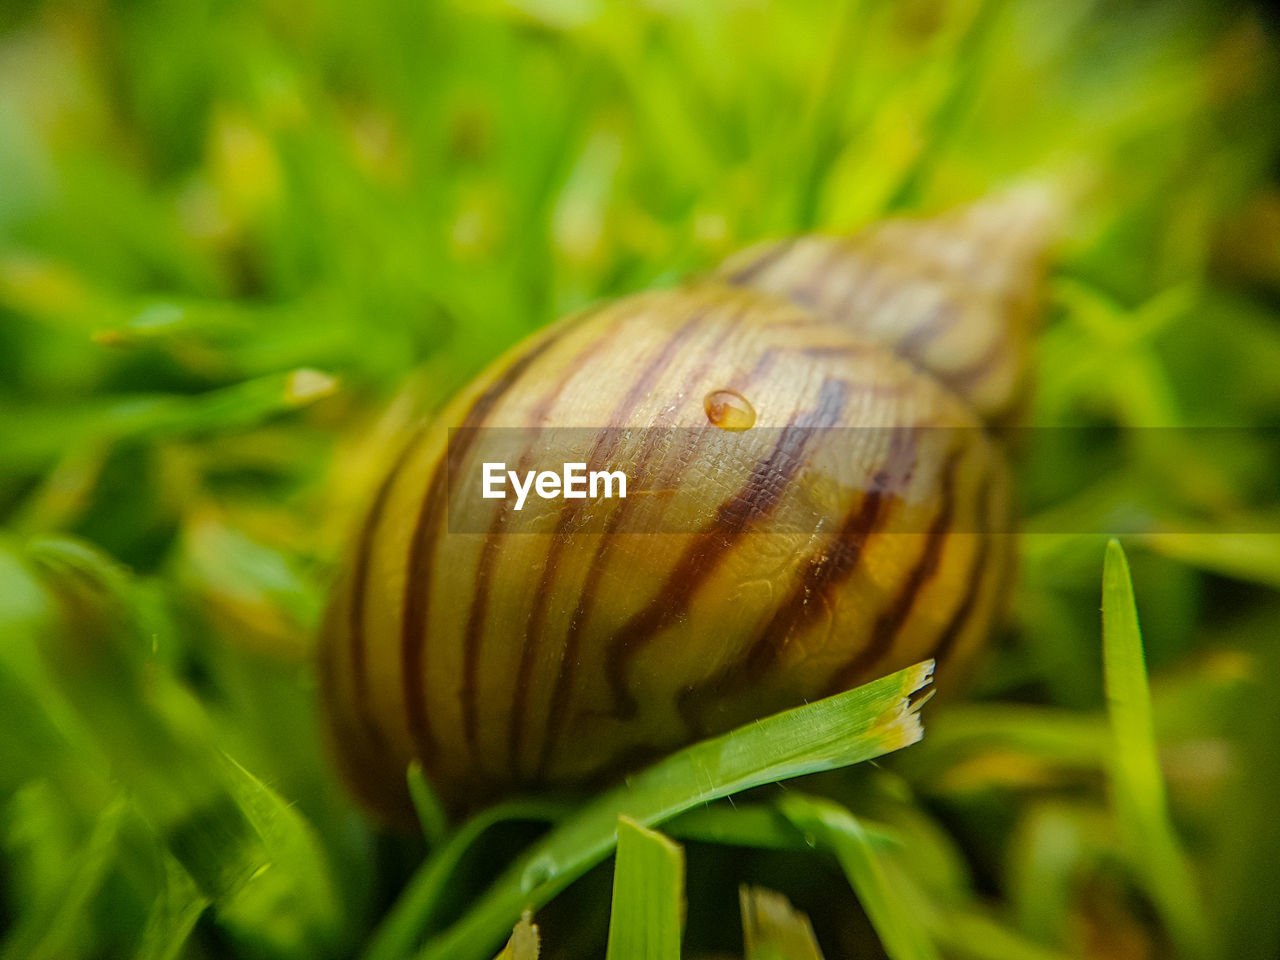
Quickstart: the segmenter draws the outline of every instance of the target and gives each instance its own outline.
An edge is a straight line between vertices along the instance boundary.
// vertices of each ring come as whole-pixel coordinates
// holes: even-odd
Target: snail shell
[[[321,645],[322,704],[341,765],[358,796],[388,822],[406,818],[405,764],[416,757],[447,806],[464,810],[515,790],[600,781],[690,741],[933,657],[944,679],[971,656],[997,616],[1011,567],[1010,521],[1011,485],[999,445],[983,427],[1012,420],[1025,396],[1042,221],[1037,203],[1017,193],[930,221],[888,221],[850,238],[805,237],[751,250],[701,282],[615,301],[546,328],[505,354],[406,442],[363,519],[328,612]],[[479,428],[576,427],[593,442],[581,458],[644,478],[664,495],[554,503],[537,532],[511,536],[509,501],[486,501],[481,527],[450,532],[449,503],[459,484],[478,482]],[[944,428],[945,443],[921,444],[908,428]],[[681,449],[656,449],[663,435]]]

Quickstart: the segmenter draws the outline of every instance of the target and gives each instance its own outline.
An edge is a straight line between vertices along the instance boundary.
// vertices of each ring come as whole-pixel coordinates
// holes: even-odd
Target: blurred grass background
[[[1083,427],[1023,468],[1028,531],[1012,621],[971,699],[926,710],[926,740],[873,774],[831,775],[818,786],[901,838],[895,869],[918,887],[920,912],[951,910],[945,956],[1163,958],[1188,952],[1113,801],[1098,615],[1103,539],[1061,530],[1139,526],[1128,544],[1153,683],[1155,722],[1173,822],[1191,861],[1210,957],[1280,957],[1280,840],[1272,811],[1279,791],[1280,537],[1238,531],[1277,528],[1280,461],[1242,438],[1195,471],[1144,428],[1208,424],[1273,429],[1280,424],[1280,110],[1275,25],[1259,7],[1232,3],[937,0],[820,2],[526,0],[506,3],[9,0],[0,7],[0,945],[0,957],[314,957],[357,952],[421,852],[374,834],[334,783],[315,730],[309,651],[328,576],[388,438],[524,333],[586,302],[676,280],[757,239],[811,229],[850,230],[890,212],[943,209],[1028,175],[1052,181],[1075,199],[1050,285],[1035,422]],[[880,955],[853,899],[821,855],[690,844],[687,851],[690,955],[740,952],[735,885],[744,880],[782,890],[811,917],[830,957]],[[556,903],[543,929],[563,955],[603,950],[609,879],[590,876]],[[502,835],[469,858],[472,872],[490,875],[520,835]]]

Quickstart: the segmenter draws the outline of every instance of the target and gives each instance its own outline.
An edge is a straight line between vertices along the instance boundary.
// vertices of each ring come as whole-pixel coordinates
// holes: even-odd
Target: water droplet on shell
[[[747,430],[755,424],[756,412],[747,399],[737,392],[725,388],[709,392],[704,399],[704,408],[710,423],[722,429],[734,431]]]

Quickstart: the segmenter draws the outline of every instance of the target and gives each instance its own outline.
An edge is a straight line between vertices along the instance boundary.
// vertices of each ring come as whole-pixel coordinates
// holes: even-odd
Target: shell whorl
[[[1012,538],[982,531],[1008,530],[1011,494],[1003,456],[982,427],[985,412],[1009,412],[1026,372],[1021,341],[1012,352],[1014,374],[976,378],[983,390],[966,394],[935,368],[929,345],[951,334],[912,339],[906,319],[913,309],[930,324],[937,315],[881,282],[874,306],[859,307],[858,283],[825,275],[846,270],[871,285],[875,260],[892,253],[897,282],[929,286],[935,305],[964,300],[963,318],[983,308],[1029,330],[1033,255],[1022,251],[970,288],[960,237],[975,230],[972,212],[934,221],[883,224],[851,242],[820,240],[818,261],[806,240],[752,253],[705,282],[621,299],[548,327],[504,355],[408,441],[374,497],[333,596],[321,643],[322,701],[341,764],[358,794],[388,820],[404,819],[408,809],[402,771],[416,757],[445,802],[456,809],[476,806],[513,789],[596,781],[691,740],[934,656],[944,673],[967,659],[990,629],[1011,569]],[[476,475],[478,454],[464,430],[448,442],[451,428],[665,428],[688,449],[671,450],[599,440],[589,456],[623,461],[666,495],[632,497],[609,505],[602,525],[582,533],[583,505],[566,501],[548,513],[545,532],[506,535],[511,516],[501,501],[476,532],[450,532],[447,516],[451,488]],[[726,456],[702,401],[721,387],[750,398],[761,447],[752,458]],[[928,453],[891,439],[910,432],[870,431],[868,442],[850,445],[838,427],[956,427],[945,448]],[[836,522],[820,529],[805,525],[816,497]],[[978,245],[994,251],[1004,241],[996,231]],[[912,229],[922,235],[914,258]]]
[[[1042,259],[1058,213],[1056,196],[1041,184],[1026,184],[931,220],[887,219],[851,236],[805,236],[760,245],[730,259],[718,273],[726,282],[772,292],[881,344],[929,371],[968,402],[987,423],[997,428],[1017,421],[1026,406]]]

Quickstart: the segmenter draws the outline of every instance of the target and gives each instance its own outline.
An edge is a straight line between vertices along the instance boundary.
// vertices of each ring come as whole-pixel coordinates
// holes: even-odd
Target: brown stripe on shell
[[[556,709],[556,705],[565,706],[572,688],[573,676],[578,664],[578,652],[585,627],[599,589],[599,584],[605,568],[604,558],[626,511],[624,502],[608,517],[579,592],[579,597],[566,631],[564,645],[553,688],[552,711],[548,716],[547,726],[534,770],[536,778],[542,779],[550,762],[552,752],[562,730],[565,718],[565,709]],[[646,454],[642,452],[642,461]]]
[[[990,521],[990,502],[991,486],[989,481],[982,486],[979,503],[978,532],[974,535],[982,538],[971,563],[963,597],[929,656],[935,663],[935,671],[942,665],[952,652],[978,604],[983,581],[987,573],[987,560],[992,534],[987,528]]]
[[[845,269],[855,271],[855,279],[848,283],[844,292],[837,303],[828,305],[823,314],[844,326],[859,329],[864,326],[853,319],[853,305],[859,297],[863,298],[859,311],[861,316],[868,317],[875,313],[893,293],[896,285],[884,282],[885,274],[900,266],[893,257],[877,256],[855,237],[841,242],[840,247],[845,256]],[[872,298],[866,299],[869,292]]]
[[[370,713],[365,707],[371,701],[364,634],[364,618],[368,589],[369,569],[374,549],[375,536],[396,480],[426,431],[425,423],[415,428],[379,485],[372,503],[365,517],[358,535],[348,612],[349,651],[352,689],[352,702],[355,706],[361,732],[373,748],[385,753],[390,749],[384,732],[374,724]]]
[[[802,348],[798,351],[801,355],[812,358],[849,357],[865,356],[869,354],[882,352],[886,349],[880,345],[869,341],[852,344],[814,346]]]
[[[911,613],[920,592],[936,573],[940,565],[942,551],[954,518],[956,495],[956,475],[961,454],[957,449],[948,456],[943,469],[941,504],[926,534],[924,547],[919,558],[890,605],[878,616],[867,645],[834,673],[827,689],[827,696],[849,688],[872,669],[892,648],[893,642]]]
[[[358,797],[372,806],[391,811],[394,805],[386,795],[384,774],[390,761],[389,755],[380,755],[363,747],[361,725],[364,721],[362,706],[347,699],[338,691],[346,686],[339,655],[340,634],[338,624],[345,621],[343,606],[350,598],[345,589],[348,584],[340,583],[334,602],[326,613],[323,635],[326,642],[317,664],[320,701],[327,709],[326,728],[336,750],[339,766],[346,780]]]
[[[509,512],[508,500],[503,499],[498,505],[497,510],[483,541],[474,580],[474,587],[463,638],[463,673],[460,692],[462,715],[463,740],[469,750],[475,755],[477,726],[476,707],[476,695],[480,638],[488,602],[492,569]],[[528,470],[527,454],[522,457],[516,471],[522,473]]]
[[[780,260],[792,249],[798,238],[793,237],[778,241],[760,254],[755,260],[725,278],[730,285],[739,286],[749,285],[751,280]]]
[[[624,718],[634,714],[636,704],[625,688],[629,660],[644,635],[659,632],[683,610],[702,581],[710,575],[744,529],[751,510],[764,517],[776,507],[794,472],[799,468],[803,449],[793,450],[794,438],[789,439],[786,427],[770,460],[758,465],[746,487],[720,507],[708,530],[695,534],[695,543],[684,553],[655,597],[614,635],[610,653],[606,660],[606,676],[615,701],[614,715]],[[565,703],[572,675],[577,665],[576,650],[596,597],[610,543],[611,528],[605,531],[591,564],[571,621],[553,702]],[[806,418],[808,426],[831,426],[837,420],[847,400],[847,384],[829,378],[821,386],[817,410]],[[539,777],[544,774],[566,718],[561,714],[552,714],[537,767]],[[786,471],[782,481],[763,488],[759,478],[781,454]],[[757,362],[757,368],[768,366],[763,356]],[[802,446],[808,439],[807,429],[800,436]],[[726,526],[726,519],[734,515],[734,526]],[[714,541],[710,550],[705,547],[708,538]],[[790,429],[800,425],[794,417]]]
[[[838,299],[825,299],[813,306],[816,312],[846,329],[861,335],[868,335],[870,318],[886,310],[905,284],[920,280],[899,257],[878,251],[861,236],[855,236],[833,241],[834,250],[842,259],[841,272],[852,275]],[[876,334],[872,338],[900,355],[905,354],[900,342]],[[835,269],[833,264],[825,269]]]
[[[578,649],[583,629],[590,618],[609,550],[614,545],[612,536],[625,517],[629,516],[633,501],[622,501],[610,515],[586,574],[576,607],[569,623],[553,690],[552,703],[566,703],[578,661]],[[574,505],[563,510],[535,598],[535,605],[526,634],[525,651],[538,647],[545,618],[545,608],[563,550],[570,540],[568,534],[583,505]],[[738,328],[751,306],[747,303],[726,325],[720,337],[705,353],[699,366],[690,376],[690,382],[697,383],[702,380],[715,357],[717,348],[724,338]],[[554,744],[559,737],[563,713],[552,711],[535,768],[540,777],[547,767]],[[769,347],[759,357],[745,381],[734,377],[730,389],[746,389],[755,378],[767,372],[776,354],[776,348]],[[692,434],[692,445],[684,438],[684,447],[677,456],[666,458],[669,464],[686,464],[706,433],[705,428]],[[636,465],[646,471],[658,439],[651,429],[646,435]],[[518,763],[522,729],[516,729],[519,715],[513,714],[513,726],[509,741],[512,763]],[[611,420],[616,423],[626,419],[634,408],[634,404],[624,409],[615,410]],[[659,481],[665,484],[674,484],[677,476],[668,474]],[[537,634],[531,633],[536,613]],[[604,458],[611,456],[616,449],[616,444]],[[522,710],[525,697],[520,696]],[[528,642],[531,635],[536,642]]]
[[[534,595],[522,642],[521,671],[529,670],[533,653],[541,647],[546,614],[546,609],[564,550],[571,540],[570,533],[585,508],[585,501],[562,507]],[[709,308],[703,307],[692,314],[671,336],[649,363],[628,392],[609,414],[607,427],[624,426],[639,404],[655,386],[677,352],[695,331]],[[554,687],[552,703],[562,702],[570,686],[572,672],[576,664],[579,627],[589,614],[580,608],[584,598],[593,597],[598,563],[593,562],[576,611],[570,623]],[[512,765],[518,765],[527,711],[527,691],[518,689],[512,711],[508,742]],[[606,430],[598,438],[588,458],[588,469],[607,463],[615,454],[621,439],[617,432]],[[609,516],[600,546],[609,544],[613,530],[632,502],[623,500]],[[558,715],[553,710],[537,768],[545,767]],[[651,430],[640,458],[642,468],[649,458],[655,438]],[[735,328],[742,318],[741,310],[728,325],[728,332]]]
[[[425,698],[426,633],[438,532],[461,464],[471,448],[475,435],[474,428],[481,426],[501,398],[539,358],[573,329],[589,314],[584,314],[555,328],[517,357],[473,402],[462,422],[463,431],[436,464],[412,532],[404,595],[400,642],[402,687],[408,732],[420,758],[424,760],[434,752],[435,743],[427,714]]]
[[[689,730],[696,735],[703,731],[696,715],[704,700],[717,698],[756,682],[776,660],[789,636],[798,628],[803,629],[825,605],[821,602],[855,573],[866,544],[882,520],[887,500],[914,456],[914,445],[908,428],[893,432],[888,467],[877,472],[869,487],[845,516],[836,532],[809,560],[792,589],[739,659],[726,665],[701,682],[685,689],[677,698],[677,710]]]
[[[811,312],[796,308],[795,315],[783,320],[771,321],[760,326],[764,329],[775,330],[789,330],[801,328],[813,328],[820,325],[825,321]],[[767,290],[760,288],[752,288],[765,295],[773,295]],[[783,297],[783,301],[790,304],[792,302]]]
[[[668,627],[685,611],[694,594],[753,523],[768,517],[777,508],[801,465],[813,430],[836,424],[848,401],[849,387],[845,381],[828,377],[822,382],[815,409],[794,419],[784,428],[772,453],[754,468],[748,481],[736,494],[717,508],[715,518],[678,560],[659,593],[612,637],[609,656],[605,660],[606,677],[615,703],[613,715],[624,720],[634,716],[639,706],[626,686],[631,661],[647,641]]]
[[[504,499],[500,503],[482,544],[475,577],[475,588],[465,628],[461,696],[464,741],[474,755],[477,749],[477,697],[480,651],[493,568],[505,527],[510,516],[509,501]],[[610,326],[608,331],[594,338],[587,347],[571,358],[564,358],[565,366],[552,387],[544,392],[533,408],[527,420],[528,426],[537,427],[544,422],[570,380],[606,345],[612,341],[623,325],[619,322]],[[528,471],[533,451],[527,448],[521,455],[516,472],[522,475]],[[515,693],[518,705],[527,686],[519,680],[525,675],[523,668],[517,675]]]
[[[964,312],[961,308],[960,298],[951,290],[914,329],[899,341],[899,349],[902,354],[919,359],[925,348],[940,336],[949,331],[958,323]]]
[[[847,256],[843,243],[827,238],[829,247],[821,261],[809,270],[804,282],[800,282],[800,278],[796,277],[794,282],[784,286],[784,296],[793,303],[823,316],[827,312],[821,309],[830,275],[837,270],[840,260]]]
[[[805,268],[770,258],[771,271],[753,269],[744,284],[768,291],[856,333],[870,337],[944,381],[954,391],[966,397],[1000,364],[1005,344],[1002,335],[974,363],[957,370],[940,369],[925,353],[929,344],[960,322],[965,312],[962,304],[974,294],[964,286],[964,278],[927,260],[912,260],[912,248],[897,249],[894,245],[886,246],[874,230],[846,238],[810,238],[825,245],[817,263]],[[870,319],[887,315],[900,308],[903,292],[922,282],[936,288],[940,302],[919,317],[905,314],[882,331]],[[1011,315],[1011,305],[986,296],[983,307],[1005,317]],[[837,274],[848,278],[838,291],[829,278]]]

